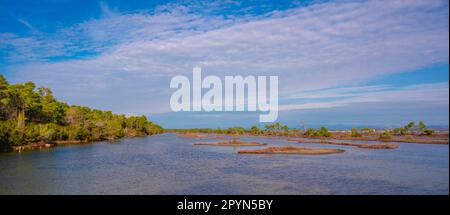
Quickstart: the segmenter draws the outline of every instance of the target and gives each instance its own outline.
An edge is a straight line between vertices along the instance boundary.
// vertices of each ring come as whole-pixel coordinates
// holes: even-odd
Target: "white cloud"
[[[449,106],[449,84],[448,83],[424,84],[413,85],[398,89],[393,89],[385,90],[386,88],[380,88],[384,91],[376,91],[381,87],[375,86],[371,86],[361,87],[364,91],[353,91],[350,93],[342,88],[333,90],[324,90],[323,92],[319,91],[319,93],[312,93],[311,95],[305,94],[305,96],[300,95],[296,98],[335,98],[350,97],[348,98],[340,99],[330,102],[308,102],[300,104],[292,104],[280,105],[279,110],[282,111],[328,108],[338,107],[364,103],[380,104],[381,105],[389,103],[393,103],[401,105],[403,103],[410,103],[425,104],[430,106],[439,105]],[[352,87],[350,88],[344,88],[354,90],[360,87]]]
[[[121,13],[103,5],[104,18],[87,21],[68,28],[60,29],[56,35],[40,35],[22,38],[12,34],[0,34],[0,47],[14,47],[8,57],[13,61],[33,60],[35,62],[8,68],[16,80],[31,80],[51,87],[70,102],[111,109],[118,112],[153,113],[169,111],[168,105],[170,96],[169,81],[172,76],[180,74],[190,74],[194,65],[203,67],[204,74],[225,75],[279,75],[281,94],[289,95],[304,91],[321,89],[353,84],[376,77],[419,68],[436,63],[448,63],[449,52],[448,5],[447,1],[368,1],[324,3],[254,16],[244,15],[226,18],[208,13],[199,13],[185,5],[161,7],[152,12]],[[48,63],[47,58],[58,56],[78,56],[84,53],[100,53],[94,57]],[[309,105],[317,107],[340,105],[331,103]],[[373,100],[380,99],[380,95],[373,95]],[[291,103],[292,107],[306,108]],[[408,91],[413,94],[420,91]],[[211,8],[220,7],[212,4]]]

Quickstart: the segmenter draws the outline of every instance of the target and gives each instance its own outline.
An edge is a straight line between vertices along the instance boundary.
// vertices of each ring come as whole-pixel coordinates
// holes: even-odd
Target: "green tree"
[[[423,121],[420,121],[418,125],[419,129],[421,130],[421,134],[424,135],[433,135],[435,132],[435,130],[429,129],[425,124]]]
[[[423,121],[420,121],[418,124],[419,129],[423,130],[427,129],[427,127]]]
[[[415,122],[413,121],[411,121],[404,127],[406,130],[408,134],[410,132],[410,128],[411,129],[415,127]]]
[[[6,151],[10,150],[10,146],[12,145],[12,136],[13,130],[15,130],[16,123],[12,121],[0,121],[0,151]]]
[[[258,135],[262,133],[262,131],[255,125],[251,127],[250,132],[250,133],[254,135]]]
[[[2,120],[3,121],[8,119],[8,111],[6,102],[7,100],[7,90],[9,85],[6,79],[3,75],[0,74],[0,120]]]
[[[122,124],[122,122],[116,119],[114,119],[107,122],[105,127],[106,133],[106,138],[112,140],[110,139],[115,139],[120,138],[124,136]]]
[[[317,132],[316,130],[315,136],[322,137],[330,137],[331,135],[331,134],[326,127],[322,126]]]
[[[288,132],[289,131],[289,127],[286,125],[284,125],[279,128],[284,132]]]
[[[123,115],[114,114],[110,111],[103,111],[81,106],[70,106],[65,103],[59,101],[55,98],[51,89],[44,87],[36,88],[34,83],[30,82],[19,84],[10,85],[4,77],[0,74],[0,146],[1,150],[9,149],[13,146],[42,141],[67,140],[93,141],[120,138],[124,136],[135,136],[157,134],[163,132],[162,127],[149,121],[146,116],[136,116],[126,117]]]
[[[73,107],[68,108],[65,115],[65,122],[70,125],[79,125],[83,124],[85,120],[82,112],[81,108],[76,106],[71,106]]]
[[[48,88],[43,87],[39,87],[38,92],[41,97],[42,111],[41,122],[49,122],[56,123],[61,125],[64,124],[64,119],[66,111],[68,108],[67,104],[59,102],[56,99],[53,95],[53,92]]]

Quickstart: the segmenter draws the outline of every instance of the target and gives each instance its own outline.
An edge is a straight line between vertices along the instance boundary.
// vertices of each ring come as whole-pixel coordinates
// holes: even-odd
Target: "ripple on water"
[[[289,142],[285,140],[262,138],[242,138],[243,141],[259,141],[274,146],[282,146],[286,145],[316,148],[336,148],[345,149],[346,153],[325,155],[244,155],[236,153],[239,147],[220,147],[192,146],[196,139],[178,137],[173,133],[154,136],[129,139],[124,139],[115,144],[103,143],[57,147],[53,149],[20,153],[0,154],[0,194],[7,194],[449,194],[449,160],[448,145],[435,145],[400,143],[399,149],[389,150],[374,150],[343,146]],[[245,147],[249,149],[262,147]]]

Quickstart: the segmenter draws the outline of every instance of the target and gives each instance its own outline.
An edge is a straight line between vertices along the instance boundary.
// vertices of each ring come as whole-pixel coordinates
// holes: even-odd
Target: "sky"
[[[338,128],[358,126],[379,127],[400,126],[411,120],[422,121],[431,126],[449,127],[449,7],[447,0],[310,1],[265,1],[261,0],[241,1],[141,1],[44,0],[40,1],[0,0],[0,74],[5,75],[12,84],[29,81],[51,88],[58,99],[70,103],[130,115],[147,115],[150,119],[168,128],[249,126],[258,124],[259,112],[172,112],[169,103],[171,94],[176,90],[169,87],[171,78],[177,75],[192,76],[192,67],[201,66],[204,75],[215,75],[222,77],[229,75],[275,75],[279,77],[279,122],[294,127],[316,127],[322,125]]]

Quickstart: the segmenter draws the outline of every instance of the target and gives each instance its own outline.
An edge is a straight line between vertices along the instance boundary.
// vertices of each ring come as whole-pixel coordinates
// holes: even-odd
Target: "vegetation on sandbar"
[[[290,128],[277,122],[277,123],[265,125],[262,129],[255,125],[248,129],[241,127],[233,127],[225,129],[198,128],[186,129],[172,129],[166,130],[167,132],[184,133],[196,133],[197,136],[201,133],[218,134],[214,137],[217,138],[221,135],[229,135],[233,137],[242,136],[254,136],[272,138],[298,138],[350,140],[377,141],[386,142],[405,142],[431,144],[449,144],[448,132],[438,132],[429,128],[423,122],[419,122],[416,126],[415,122],[410,122],[406,125],[402,127],[394,129],[355,128],[348,130],[341,130],[329,131],[324,125],[318,129],[311,128],[295,129]]]
[[[282,146],[280,147],[270,147],[262,149],[248,150],[239,150],[238,153],[241,154],[293,154],[314,155],[320,155],[327,154],[342,153],[346,151],[342,149],[334,149],[312,148],[296,147],[290,146]]]

